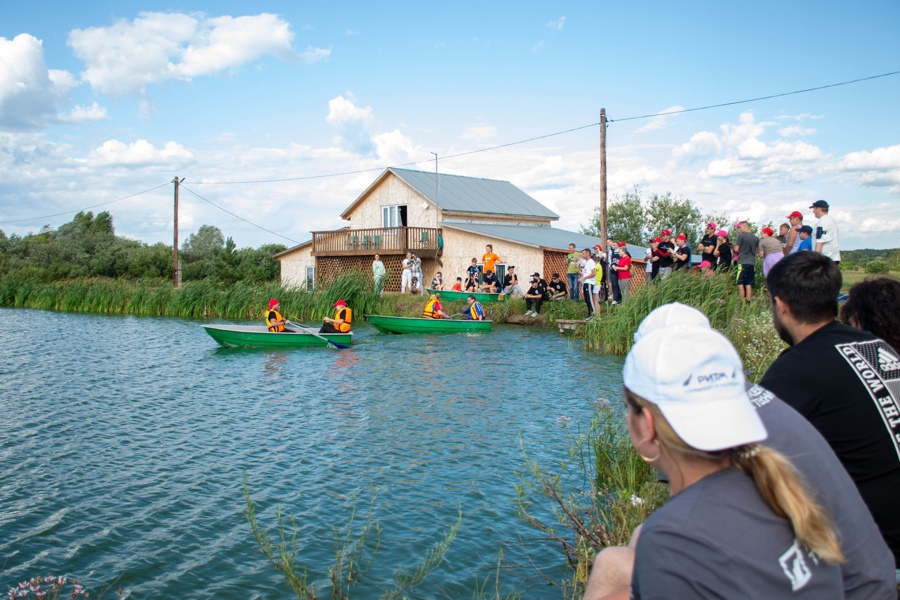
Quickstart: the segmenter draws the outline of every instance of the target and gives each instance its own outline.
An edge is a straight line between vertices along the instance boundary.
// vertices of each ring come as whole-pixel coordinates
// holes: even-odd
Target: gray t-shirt
[[[742,471],[732,468],[714,473],[687,487],[649,517],[642,528],[637,546],[631,590],[632,599],[713,598],[744,599],[775,598],[814,599],[818,600],[844,597],[839,566],[827,564],[797,542],[789,522],[776,515],[761,498],[752,479]]]
[[[755,385],[748,388],[748,394],[769,433],[764,443],[785,455],[802,475],[816,495],[818,501],[831,513],[841,539],[841,545],[846,561],[840,566],[846,598],[853,600],[871,599],[897,600],[894,558],[857,488],[826,440],[805,417],[766,389]]]
[[[738,264],[745,265],[754,265],[757,256],[759,240],[757,236],[749,232],[744,232],[738,236],[736,244],[738,247]]]

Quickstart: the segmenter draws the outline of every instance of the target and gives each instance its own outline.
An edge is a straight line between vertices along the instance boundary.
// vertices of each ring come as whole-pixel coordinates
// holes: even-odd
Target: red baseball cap
[[[619,247],[626,247],[626,245],[627,245],[625,241],[619,241],[617,245]]]
[[[662,241],[661,238],[657,237],[656,237],[651,241],[654,243],[660,243]]]
[[[342,299],[340,299],[332,306],[347,306],[346,302]]]
[[[770,236],[774,235],[774,231],[773,229],[768,227],[764,227],[761,231],[766,234]]]
[[[685,235],[683,234],[681,234],[677,236],[678,241],[679,240],[686,241],[687,239]]]
[[[803,214],[802,213],[798,211],[794,211],[785,218],[792,218],[796,217],[801,219],[803,218]]]
[[[592,247],[596,249],[598,248],[602,249],[602,246],[600,244],[596,244]]]
[[[665,230],[662,230],[660,235],[663,236],[669,236],[671,235],[671,231],[667,229],[663,229]]]
[[[271,298],[268,304],[268,308],[271,310],[274,306],[279,304],[279,302],[278,300],[273,298],[272,300]]]

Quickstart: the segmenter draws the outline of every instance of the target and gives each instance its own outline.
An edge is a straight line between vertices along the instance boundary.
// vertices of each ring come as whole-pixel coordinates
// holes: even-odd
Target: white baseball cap
[[[765,440],[767,432],[745,389],[742,363],[735,349],[723,335],[708,327],[684,326],[652,330],[639,340],[627,356],[623,372],[624,385],[633,393],[657,406],[678,436],[691,447],[706,451],[722,450]]]
[[[711,328],[710,323],[706,315],[700,311],[681,303],[673,302],[659,307],[650,312],[640,324],[634,336],[634,342],[637,343],[640,339],[658,328],[671,327],[692,327]]]

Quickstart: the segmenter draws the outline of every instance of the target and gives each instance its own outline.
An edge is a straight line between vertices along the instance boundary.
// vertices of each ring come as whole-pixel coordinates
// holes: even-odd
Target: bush
[[[858,265],[853,262],[847,261],[841,261],[839,266],[842,271],[854,271],[858,270]]]
[[[889,272],[889,267],[888,263],[882,260],[874,260],[865,265],[865,272],[874,274],[881,273],[885,273]]]

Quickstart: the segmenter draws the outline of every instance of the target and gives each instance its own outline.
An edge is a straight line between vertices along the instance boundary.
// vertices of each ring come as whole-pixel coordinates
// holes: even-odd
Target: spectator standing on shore
[[[813,229],[807,225],[802,225],[798,231],[798,238],[799,242],[797,252],[813,251],[812,239]]]
[[[421,260],[417,257],[415,253],[411,253],[411,275],[414,280],[417,279],[419,284],[417,292],[412,292],[417,294],[424,293],[424,283]]]
[[[737,255],[738,270],[737,279],[738,290],[741,300],[748,302],[752,301],[752,290],[755,283],[755,264],[759,242],[758,238],[750,232],[749,222],[743,221],[736,224],[739,232],[737,243],[732,246]]]
[[[569,252],[566,257],[567,269],[567,277],[570,296],[570,299],[577,301],[579,297],[578,277],[580,269],[580,254],[576,249],[575,243],[569,243]]]
[[[784,249],[784,254],[787,255],[799,251],[799,245],[800,241],[799,234],[799,230],[803,225],[803,216],[801,212],[797,211],[793,211],[788,217],[790,224],[790,228]]]
[[[653,276],[653,263],[652,259],[653,255],[653,243],[651,242],[648,248],[645,249],[644,257],[645,263],[645,283],[648,284],[652,282]]]
[[[733,253],[732,248],[728,240],[728,233],[724,230],[720,230],[716,233],[717,245],[714,254],[717,258],[716,269],[724,271],[731,268],[733,260]]]
[[[655,281],[659,275],[659,269],[660,267],[659,262],[660,258],[657,251],[659,243],[661,242],[661,238],[655,236],[649,244],[650,256],[648,260],[648,264],[652,263],[650,274],[651,272],[650,280]]]
[[[589,318],[595,314],[594,297],[593,289],[596,282],[596,264],[591,257],[591,251],[586,248],[582,250],[581,271],[579,278],[579,283],[582,287],[582,295],[585,301],[587,308],[587,317]]]
[[[828,442],[858,487],[895,559],[895,569],[900,556],[900,405],[900,365],[889,357],[897,356],[889,344],[869,333],[836,321],[842,277],[838,265],[825,255],[814,251],[791,254],[772,267],[767,282],[775,329],[789,347],[770,366],[760,383],[804,415]]]
[[[893,357],[885,355],[878,360],[888,371],[892,368],[900,369],[900,324],[896,318],[900,313],[900,281],[887,277],[879,277],[854,284],[850,289],[848,299],[841,309],[840,316],[841,321],[857,329],[869,332],[888,343],[896,353]]]
[[[626,248],[626,242],[620,242],[618,248],[619,260],[617,266],[621,297],[622,304],[629,299],[631,294],[630,286],[631,280],[631,269],[632,259]]]
[[[659,278],[662,280],[666,279],[672,272],[672,268],[674,260],[673,256],[675,252],[675,246],[671,239],[671,231],[667,229],[663,229],[660,234],[661,241],[657,244],[657,255],[659,258]]]
[[[758,252],[760,257],[763,258],[763,271],[765,278],[770,270],[774,264],[784,257],[782,245],[774,235],[774,230],[768,227],[765,227],[761,229],[762,236],[759,242],[759,248]]]
[[[405,258],[401,262],[402,271],[401,272],[401,294],[407,293],[411,285],[412,275],[412,263],[411,261],[412,253],[407,251]]]
[[[691,256],[692,250],[690,245],[687,241],[686,234],[680,234],[676,239],[676,249],[674,259],[673,271],[682,270],[689,271],[691,267]]]
[[[503,294],[518,298],[525,296],[519,285],[517,275],[515,271],[515,266],[509,266],[506,275],[504,276],[503,289]]]
[[[716,223],[711,222],[707,224],[705,232],[699,244],[699,249],[701,253],[701,260],[709,261],[712,266],[716,263],[716,258],[714,254],[716,247],[716,237],[715,233],[718,227]]]
[[[595,262],[595,267],[596,273],[594,289],[594,299],[593,303],[595,310],[599,310],[600,302],[608,301],[610,292],[609,287],[609,274],[608,263],[606,259],[606,253],[600,244],[596,244],[593,248],[593,252],[591,257]]]
[[[487,244],[486,247],[485,253],[482,258],[483,267],[485,274],[489,271],[495,272],[495,264],[498,262],[502,262],[501,258],[493,252],[493,248],[491,244]]]
[[[814,250],[823,254],[839,264],[841,259],[839,248],[839,242],[838,227],[835,219],[829,214],[829,204],[824,200],[818,200],[810,206],[818,220],[815,229],[815,245]]]
[[[607,243],[608,250],[607,255],[608,279],[611,286],[613,299],[612,304],[618,304],[621,300],[621,291],[619,283],[618,271],[618,264],[620,257],[618,250],[618,242],[608,238]]]
[[[788,236],[790,231],[790,226],[788,223],[784,223],[779,226],[779,235],[775,236],[782,246],[782,250],[786,247],[787,241]]]
[[[373,277],[375,289],[380,295],[383,295],[383,291],[386,275],[386,269],[378,254],[375,254],[372,265],[373,271]]]

